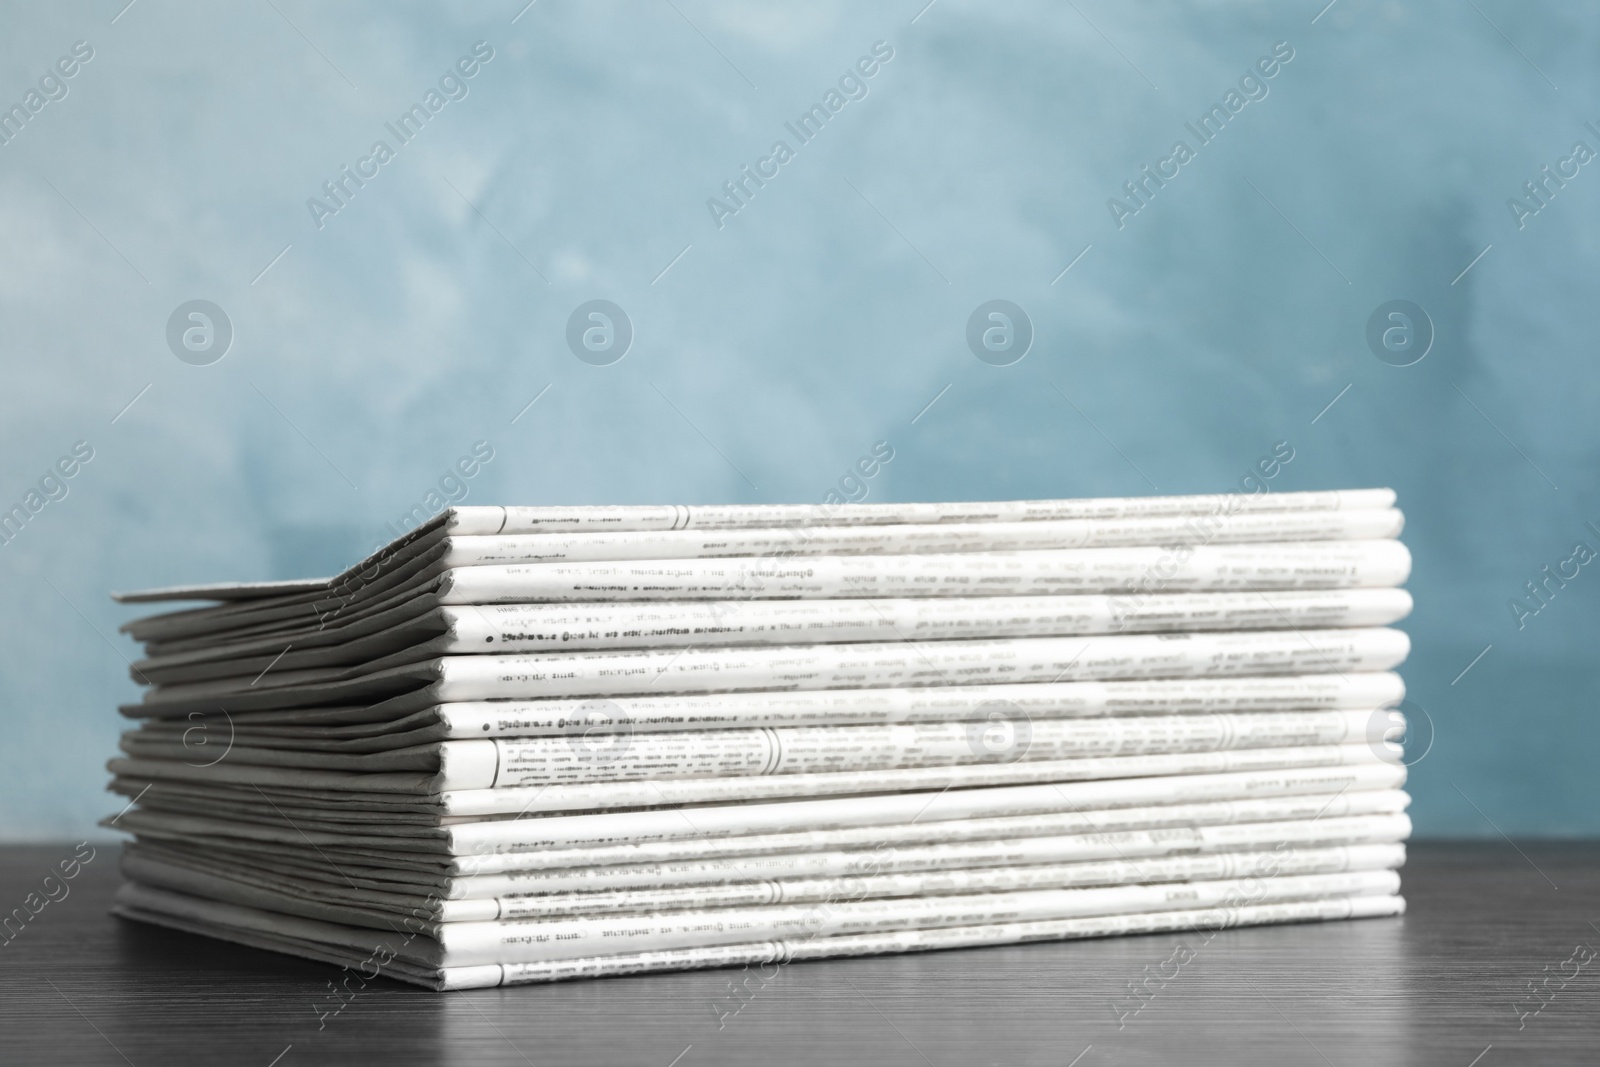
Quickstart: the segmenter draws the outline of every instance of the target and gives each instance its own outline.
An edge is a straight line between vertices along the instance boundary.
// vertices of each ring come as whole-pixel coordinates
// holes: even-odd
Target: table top
[[[1600,1054],[1600,843],[1415,843],[1403,875],[1410,913],[1402,918],[1222,931],[1207,942],[1171,934],[790,964],[769,973],[717,970],[439,994],[384,979],[373,980],[334,1014],[336,968],[115,919],[106,913],[118,879],[115,845],[102,845],[72,880],[0,949],[0,1061],[11,1063],[172,1065],[193,1062],[289,1067],[316,1063],[610,1065],[689,1067],[706,1064],[1040,1065],[1319,1063],[1338,1065],[1419,1064],[1489,1067],[1510,1063],[1596,1063]],[[75,848],[63,845],[0,847],[0,908],[20,906]],[[1147,977],[1143,998],[1128,987]]]

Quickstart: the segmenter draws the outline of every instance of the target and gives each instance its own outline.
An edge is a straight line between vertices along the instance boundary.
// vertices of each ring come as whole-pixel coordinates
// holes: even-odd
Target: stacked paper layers
[[[1409,563],[1391,490],[916,505],[451,509],[333,580],[184,587],[123,596],[124,602],[207,601],[124,626],[147,649],[133,676],[149,686],[110,770],[129,807],[107,823],[131,832],[117,912],[134,918],[448,989],[682,968],[1228,925],[1397,914],[1408,819],[1399,751],[1401,682]]]

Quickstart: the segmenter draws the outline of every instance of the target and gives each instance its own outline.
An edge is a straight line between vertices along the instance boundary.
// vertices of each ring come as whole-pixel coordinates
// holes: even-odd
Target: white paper
[[[875,869],[821,877],[779,877],[708,885],[439,901],[421,896],[353,890],[255,874],[245,877],[207,867],[179,864],[134,852],[125,853],[120,864],[125,876],[142,884],[218,901],[379,930],[393,929],[398,922],[434,938],[451,922],[539,921],[596,916],[895,898],[1245,878],[1269,870],[1280,876],[1394,869],[1404,864],[1405,847],[1393,839],[1380,843],[1352,843],[1299,847],[1281,841],[1282,848],[1083,862],[1055,862],[1041,858],[1025,864],[976,866],[945,862],[918,870],[886,872]]]
[[[870,526],[791,526],[739,529],[537,534],[449,537],[441,560],[450,567],[494,564],[742,557],[775,560],[818,555],[887,555],[976,551],[1011,551],[1139,545],[1190,546],[1264,542],[1363,540],[1399,537],[1404,520],[1398,509],[1387,508],[1336,512],[1275,512],[1247,513],[1200,522],[1193,516],[1050,520],[1032,522]]]
[[[798,863],[796,856],[846,850],[857,856],[893,849],[909,854],[924,846],[963,843],[970,845],[1040,836],[1076,837],[1082,859],[1165,853],[1212,841],[1246,846],[1254,838],[1248,824],[1305,821],[1316,827],[1338,825],[1339,819],[1403,813],[1411,800],[1401,789],[1376,787],[1371,780],[1332,779],[1320,784],[1339,792],[1283,794],[1280,785],[1252,775],[1233,790],[1250,798],[1124,807],[1080,807],[1069,785],[1040,798],[980,798],[970,816],[903,818],[901,822],[720,836],[695,836],[460,857],[348,844],[330,835],[288,836],[282,842],[217,836],[229,824],[187,817],[153,822],[143,808],[127,813],[141,844],[194,860],[216,855],[245,867],[263,863],[301,877],[377,889],[402,885],[419,887],[444,899],[487,898],[553,886],[560,890],[633,887],[735,878],[746,865]],[[1032,787],[968,793],[1014,794]],[[988,815],[989,811],[1020,811],[1024,814]]]
[[[774,941],[768,940],[711,947],[613,955],[543,963],[442,968],[411,963],[393,957],[402,938],[394,934],[375,944],[345,945],[343,927],[171,895],[156,908],[145,907],[131,895],[115,904],[112,912],[127,918],[346,967],[340,986],[352,995],[379,973],[440,991],[569,980],[699,968],[757,965],[765,976],[767,968],[804,960],[1185,930],[1202,941],[1229,927],[1283,923],[1388,917],[1404,914],[1406,902],[1397,895],[1314,898],[1265,904],[1233,901],[1216,908],[1180,909],[1078,918]]]
[[[489,966],[733,944],[760,940],[829,938],[844,935],[1032,922],[1159,911],[1229,909],[1257,904],[1336,897],[1390,896],[1398,892],[1399,878],[1392,870],[1332,874],[1265,877],[1144,886],[1028,891],[914,899],[870,900],[543,922],[455,923],[444,926],[440,940],[419,936],[399,946],[394,957],[419,967]],[[127,881],[117,893],[117,905],[139,917],[164,914],[190,922],[293,936],[338,947],[374,949],[400,939],[394,933],[323,922],[210,901]]]

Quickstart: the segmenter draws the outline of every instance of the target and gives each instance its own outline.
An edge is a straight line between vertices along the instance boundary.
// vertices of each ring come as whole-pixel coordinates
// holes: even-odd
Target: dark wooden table
[[[1404,875],[1411,913],[1400,919],[1225,931],[1174,963],[1177,934],[795,964],[731,990],[738,971],[712,971],[442,994],[377,979],[332,1015],[334,968],[117,920],[106,914],[117,879],[115,846],[102,846],[59,901],[51,902],[0,951],[0,1062],[8,1064],[233,1064],[286,1067],[315,1063],[598,1064],[692,1067],[703,1064],[1043,1065],[1325,1063],[1470,1065],[1600,1063],[1600,844],[1416,844]],[[20,906],[72,845],[0,848],[0,907]],[[1169,976],[1152,980],[1142,1003],[1127,988],[1147,974]]]

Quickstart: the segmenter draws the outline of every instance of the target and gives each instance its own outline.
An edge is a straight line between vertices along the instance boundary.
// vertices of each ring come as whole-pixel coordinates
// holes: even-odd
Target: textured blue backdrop
[[[895,449],[868,498],[908,501],[1226,490],[1279,441],[1295,451],[1276,488],[1394,485],[1409,516],[1415,652],[1404,673],[1437,732],[1412,781],[1422,835],[1600,833],[1593,795],[1598,575],[1587,566],[1539,603],[1523,586],[1599,540],[1595,344],[1600,173],[1573,144],[1600,150],[1599,12],[1570,5],[1418,3],[984,4],[960,0],[766,5],[514,1],[449,12],[422,5],[200,4],[106,1],[0,15],[0,108],[14,105],[0,150],[0,506],[43,504],[0,551],[0,676],[6,743],[0,751],[0,837],[76,836],[117,806],[101,791],[119,724],[112,707],[135,695],[108,590],[171,582],[326,573],[360,554],[481,440],[494,456],[465,487],[468,502],[818,501],[875,441]],[[969,313],[997,297],[1024,308],[1036,335],[1026,359],[1001,368],[976,360],[964,340]],[[1396,368],[1368,350],[1367,318],[1393,298],[1420,304],[1435,329],[1426,359]],[[621,305],[635,333],[622,361],[594,367],[567,350],[567,317],[592,298]],[[191,299],[220,305],[234,331],[225,359],[193,366],[168,347],[168,317]],[[45,475],[80,442],[94,454],[67,479]],[[820,134],[788,129],[816,103],[830,115]]]

